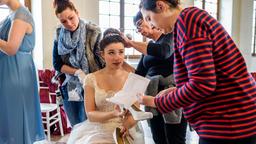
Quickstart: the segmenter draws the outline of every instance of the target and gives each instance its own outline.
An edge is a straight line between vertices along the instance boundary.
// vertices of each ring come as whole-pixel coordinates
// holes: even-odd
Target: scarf
[[[79,20],[79,25],[76,31],[72,32],[68,30],[63,27],[60,30],[58,38],[58,54],[62,56],[67,55],[68,55],[68,57],[65,61],[64,63],[66,63],[70,64],[72,68],[80,69],[88,75],[89,71],[88,61],[85,54],[85,45],[84,43],[86,39],[86,24],[83,20]],[[66,78],[63,84],[63,85],[67,84],[67,88],[68,92],[72,92],[72,94],[77,94],[80,98],[76,100],[81,101],[83,100],[83,89],[82,85],[79,81],[78,77],[74,76],[75,75],[66,74]]]

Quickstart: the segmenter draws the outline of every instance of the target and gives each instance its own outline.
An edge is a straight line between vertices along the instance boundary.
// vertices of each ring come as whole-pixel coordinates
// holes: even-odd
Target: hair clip
[[[120,36],[120,34],[114,33],[109,33],[105,35],[105,39],[106,37],[115,36]]]

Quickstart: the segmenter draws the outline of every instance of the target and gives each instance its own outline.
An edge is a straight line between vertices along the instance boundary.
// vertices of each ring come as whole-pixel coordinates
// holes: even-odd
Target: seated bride
[[[130,113],[126,111],[121,111],[119,107],[112,103],[107,101],[106,99],[114,96],[114,94],[121,90],[127,78],[129,73],[122,68],[124,60],[124,55],[125,51],[123,38],[121,37],[119,33],[107,33],[107,35],[105,31],[103,39],[100,41],[101,54],[104,59],[106,63],[105,67],[100,70],[90,74],[88,74],[84,82],[85,98],[85,107],[88,119],[86,121],[79,124],[74,127],[69,137],[68,144],[113,144],[117,143],[113,136],[114,131],[118,130],[118,131],[123,137],[124,141],[130,140],[129,143],[140,144],[144,144],[144,137],[141,126],[137,124],[137,121],[135,121]]]

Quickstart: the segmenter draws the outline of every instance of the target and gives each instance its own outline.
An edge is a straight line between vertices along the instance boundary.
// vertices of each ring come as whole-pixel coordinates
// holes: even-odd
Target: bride
[[[105,61],[106,65],[103,69],[87,75],[84,84],[85,94],[86,92],[85,101],[85,107],[88,119],[84,122],[79,124],[74,127],[67,144],[112,144],[116,142],[113,137],[113,133],[118,126],[121,129],[121,133],[128,137],[128,136],[133,139],[131,143],[138,144],[144,144],[144,136],[141,128],[133,118],[130,113],[125,111],[121,111],[119,107],[110,102],[106,101],[106,98],[110,98],[117,92],[121,90],[128,76],[128,72],[123,69],[122,67],[124,60],[124,41],[119,33],[112,32],[113,28],[105,31],[104,36],[101,42],[100,41],[101,54]]]

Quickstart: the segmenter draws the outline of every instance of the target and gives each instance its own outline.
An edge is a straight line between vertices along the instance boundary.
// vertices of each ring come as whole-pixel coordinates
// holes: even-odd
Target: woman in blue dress
[[[37,141],[43,140],[45,137],[41,117],[37,82],[35,65],[34,64],[31,53],[35,44],[35,39],[34,22],[31,14],[25,7],[20,4],[18,0],[0,0],[0,5],[7,5],[12,12],[5,20],[0,23],[0,130],[0,144],[31,144]]]

